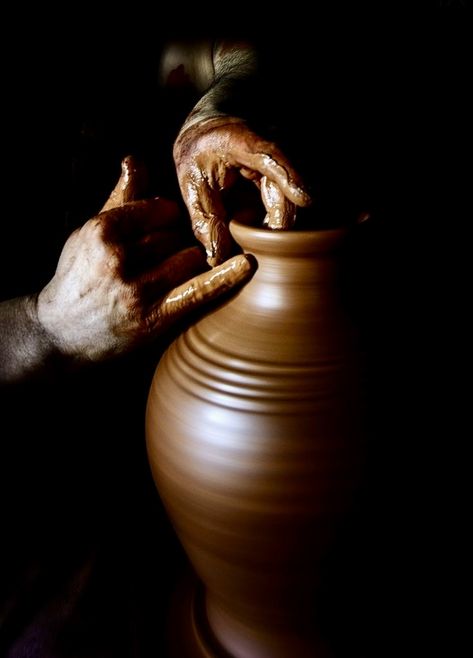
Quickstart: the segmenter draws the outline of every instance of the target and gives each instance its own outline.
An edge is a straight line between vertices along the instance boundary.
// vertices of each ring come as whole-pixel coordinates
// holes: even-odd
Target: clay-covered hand
[[[261,138],[251,130],[242,119],[225,116],[193,120],[192,114],[174,144],[174,158],[181,191],[189,212],[195,236],[205,247],[209,264],[214,265],[223,261],[230,253],[231,239],[226,222],[226,215],[221,193],[232,186],[238,174],[253,181],[259,186],[266,213],[264,224],[273,229],[289,229],[294,222],[296,206],[307,206],[311,201],[297,173],[277,145]]]
[[[146,168],[143,163],[138,160],[133,156],[129,155],[122,160],[121,167],[121,175],[115,187],[112,191],[108,199],[102,208],[101,212],[115,208],[131,201],[139,199],[143,197],[148,183],[148,173]]]
[[[59,353],[81,360],[100,360],[127,351],[167,330],[171,324],[195,308],[250,278],[253,269],[250,259],[240,254],[209,272],[203,251],[197,246],[190,247],[185,224],[179,220],[179,211],[175,203],[162,198],[123,203],[124,199],[137,193],[142,173],[132,159],[126,159],[122,166],[122,177],[104,208],[109,208],[87,222],[70,236],[63,249],[54,277],[38,296],[37,307],[38,321]]]

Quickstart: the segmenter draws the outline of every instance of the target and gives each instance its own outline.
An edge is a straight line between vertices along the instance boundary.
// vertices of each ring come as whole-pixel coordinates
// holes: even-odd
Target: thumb
[[[161,331],[166,329],[170,325],[195,309],[217,298],[229,290],[247,282],[252,276],[256,268],[256,261],[251,255],[241,254],[231,258],[218,266],[193,278],[169,292],[163,300],[157,304],[152,311],[149,326],[153,326]]]
[[[127,156],[122,160],[121,167],[121,175],[115,187],[101,210],[103,212],[120,206],[128,202],[136,200],[144,193],[148,180],[146,167],[132,156]]]

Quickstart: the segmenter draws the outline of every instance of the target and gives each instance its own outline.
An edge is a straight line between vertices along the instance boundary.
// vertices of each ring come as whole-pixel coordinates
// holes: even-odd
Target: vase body
[[[349,512],[359,478],[364,449],[363,369],[356,328],[346,308],[343,282],[344,260],[349,235],[345,230],[273,232],[232,222],[231,231],[237,242],[259,262],[254,278],[228,302],[193,325],[172,344],[159,363],[150,390],[146,419],[148,453],[155,482],[174,527],[204,588],[201,615],[216,645],[235,658],[319,657],[331,655],[317,635],[317,590],[325,558],[329,554],[339,528]],[[208,649],[200,655],[221,655]]]

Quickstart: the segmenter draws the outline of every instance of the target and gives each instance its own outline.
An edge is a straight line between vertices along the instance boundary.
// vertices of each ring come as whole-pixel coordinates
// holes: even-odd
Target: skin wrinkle
[[[184,292],[169,296],[165,299],[164,304],[173,304],[182,300],[187,296],[191,294],[195,293],[195,287],[193,286],[189,286]]]

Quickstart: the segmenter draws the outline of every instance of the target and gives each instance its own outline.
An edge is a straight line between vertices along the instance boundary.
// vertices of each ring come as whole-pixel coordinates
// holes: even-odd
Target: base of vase
[[[171,608],[168,628],[169,658],[233,658],[219,644],[213,635],[207,621],[205,611],[205,599],[204,590],[195,577],[189,574],[178,587],[175,593]]]
[[[334,658],[332,651],[314,635],[309,639],[295,636],[284,636],[279,638],[280,642],[271,634],[272,640],[265,642],[259,647],[250,643],[248,633],[243,633],[240,640],[236,643],[236,652],[225,649],[216,637],[210,626],[207,614],[209,609],[206,604],[204,588],[193,574],[188,574],[176,589],[170,612],[168,627],[169,658],[252,658],[258,656],[282,656],[304,658]],[[232,644],[229,639],[230,650]],[[232,636],[230,632],[228,639]]]

